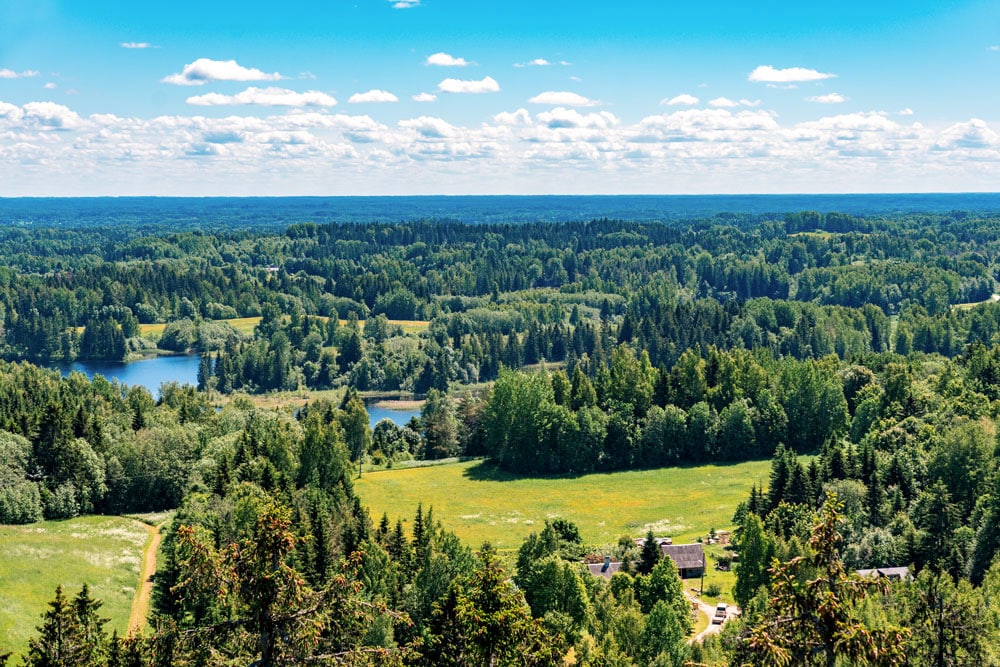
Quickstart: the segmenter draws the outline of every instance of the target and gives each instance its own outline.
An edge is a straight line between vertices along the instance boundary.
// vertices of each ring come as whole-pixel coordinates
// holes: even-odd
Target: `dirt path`
[[[709,626],[688,641],[689,643],[702,642],[706,636],[719,633],[723,624],[715,624],[711,622],[716,610],[714,605],[710,605],[699,599],[692,593],[685,591],[685,595],[688,600],[697,604],[700,612],[706,614],[710,620]],[[738,607],[730,603],[728,614],[726,621],[739,613]]]
[[[149,539],[143,553],[139,582],[133,601],[128,628],[128,635],[140,634],[145,625],[150,607],[153,584],[153,576],[156,570],[157,560],[157,553],[161,540],[161,529],[166,521],[154,527],[138,521],[149,534]]]

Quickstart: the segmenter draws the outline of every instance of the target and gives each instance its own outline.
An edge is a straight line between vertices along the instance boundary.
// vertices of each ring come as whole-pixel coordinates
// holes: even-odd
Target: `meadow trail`
[[[153,587],[153,578],[156,572],[157,560],[157,553],[162,539],[161,530],[166,521],[154,526],[138,521],[148,533],[150,537],[144,550],[140,572],[139,581],[131,610],[128,627],[128,635],[140,634],[145,625],[150,607]]]

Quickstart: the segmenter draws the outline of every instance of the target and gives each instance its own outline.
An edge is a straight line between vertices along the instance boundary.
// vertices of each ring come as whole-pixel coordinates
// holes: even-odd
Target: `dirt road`
[[[128,634],[132,635],[141,633],[145,626],[151,603],[151,598],[153,587],[153,577],[156,571],[157,559],[157,552],[161,542],[161,529],[166,521],[154,527],[139,521],[150,536],[144,551],[141,565],[139,582],[133,602],[129,621]]]
[[[711,622],[716,610],[714,605],[710,605],[699,599],[691,592],[685,591],[685,595],[688,600],[697,604],[700,612],[708,616],[710,620],[709,626],[688,641],[689,643],[702,642],[706,636],[720,632],[723,624],[715,624]],[[731,604],[729,607],[729,613],[726,620],[728,620],[739,613],[738,607]]]

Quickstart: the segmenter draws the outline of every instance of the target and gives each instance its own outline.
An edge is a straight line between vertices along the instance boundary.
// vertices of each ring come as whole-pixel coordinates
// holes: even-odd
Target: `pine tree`
[[[771,569],[770,606],[758,622],[752,627],[741,649],[747,653],[738,664],[763,665],[811,665],[834,667],[839,664],[896,666],[906,664],[905,645],[907,631],[889,626],[876,629],[869,627],[860,616],[857,604],[869,594],[884,594],[888,591],[886,581],[866,578],[848,572],[837,551],[841,538],[837,528],[842,505],[832,493],[824,506],[809,543],[810,555],[796,557]]]
[[[29,667],[91,667],[100,663],[107,649],[107,636],[102,627],[108,621],[97,614],[103,603],[90,597],[88,585],[84,584],[79,594],[71,602],[63,593],[61,585],[57,587],[55,598],[49,602],[49,610],[42,615],[43,624],[37,628],[39,636],[29,641],[29,651],[26,662]]]
[[[652,530],[653,529],[649,529],[642,547],[638,569],[642,574],[649,574],[660,560],[662,557],[662,552]]]

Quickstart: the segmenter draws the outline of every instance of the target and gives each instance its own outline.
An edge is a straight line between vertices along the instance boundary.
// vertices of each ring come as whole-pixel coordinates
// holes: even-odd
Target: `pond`
[[[181,384],[197,385],[197,375],[200,359],[200,355],[177,355],[152,357],[129,362],[97,361],[77,361],[70,364],[61,364],[54,367],[65,376],[74,371],[79,371],[89,378],[99,374],[110,380],[117,379],[119,383],[127,385],[139,385],[148,389],[154,397],[158,398],[160,385],[165,382],[175,381]]]
[[[81,361],[55,366],[64,376],[74,371],[79,371],[89,378],[99,374],[110,380],[117,379],[121,384],[142,386],[148,389],[155,398],[159,398],[159,389],[162,383],[173,381],[183,384],[196,385],[198,368],[200,359],[199,355],[178,355],[153,357],[129,362],[95,361]],[[381,406],[376,402],[366,404],[372,429],[381,419],[388,418],[399,426],[404,426],[414,416],[419,417],[421,408],[389,408]]]
[[[415,408],[406,408],[392,409],[380,406],[377,402],[366,403],[371,428],[374,428],[379,421],[387,418],[400,427],[404,426],[410,421],[411,417],[419,417],[421,411],[419,407]]]

